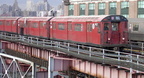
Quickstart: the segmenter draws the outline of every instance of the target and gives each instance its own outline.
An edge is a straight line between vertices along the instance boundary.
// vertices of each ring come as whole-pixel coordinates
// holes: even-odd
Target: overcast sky
[[[51,6],[55,6],[54,7],[62,3],[62,0],[47,0]],[[15,0],[0,0],[0,5],[4,4],[13,5],[13,4]],[[17,0],[20,8],[25,9],[26,5],[26,1],[28,0]],[[39,1],[43,1],[41,0],[33,0],[35,3]]]

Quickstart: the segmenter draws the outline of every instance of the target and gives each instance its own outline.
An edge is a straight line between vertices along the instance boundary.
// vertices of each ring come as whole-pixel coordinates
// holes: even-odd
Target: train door
[[[111,44],[119,44],[120,42],[120,38],[119,27],[119,23],[111,23],[112,28],[111,39]]]
[[[14,20],[12,22],[12,32],[16,33],[17,31],[16,32],[17,26],[17,22],[18,21]]]
[[[18,21],[18,31],[17,29],[18,33],[19,34],[23,35],[24,33],[23,29],[24,31],[23,26],[23,21]]]
[[[87,22],[87,42],[90,43],[92,42],[92,37],[91,39],[92,35],[92,26],[91,22]]]
[[[72,32],[72,22],[68,22],[68,40],[71,40]]]
[[[110,44],[111,34],[111,23],[107,22],[106,21],[103,25],[104,27],[103,32],[104,30],[103,34],[104,32],[103,37],[103,44]]]
[[[55,39],[56,37],[57,24],[56,22],[52,22],[52,25],[50,33],[51,31],[51,38]]]
[[[47,37],[48,36],[47,33],[49,31],[47,25],[46,21],[40,21],[40,36],[43,37]]]

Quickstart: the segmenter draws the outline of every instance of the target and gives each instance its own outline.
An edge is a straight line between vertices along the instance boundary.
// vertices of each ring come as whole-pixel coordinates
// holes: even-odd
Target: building
[[[33,0],[27,0],[26,3],[26,11],[34,11],[33,2]]]
[[[65,12],[64,12],[65,14],[63,15],[68,16],[83,16],[87,15],[85,16],[92,15],[112,15],[116,14],[118,15],[122,15],[129,18],[144,18],[144,0],[69,0],[70,4],[69,5],[65,5]]]
[[[45,0],[43,1],[41,1],[37,2],[36,6],[35,6],[37,11],[46,11],[50,10],[51,7],[50,7],[49,3]]]
[[[19,7],[18,4],[17,0],[15,0],[15,1],[12,7],[12,16],[23,16],[23,13]]]
[[[12,7],[6,4],[2,4],[0,7],[0,16],[11,16],[11,8],[9,7]]]
[[[1,8],[2,15],[4,13],[7,13],[5,14],[9,13],[9,5],[5,4],[3,4],[0,6]]]

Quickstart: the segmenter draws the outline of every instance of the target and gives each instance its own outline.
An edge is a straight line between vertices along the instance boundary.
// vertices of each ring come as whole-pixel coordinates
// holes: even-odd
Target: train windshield
[[[109,30],[110,26],[109,28],[109,23],[104,23],[104,30]]]
[[[112,31],[118,31],[118,23],[112,23]]]

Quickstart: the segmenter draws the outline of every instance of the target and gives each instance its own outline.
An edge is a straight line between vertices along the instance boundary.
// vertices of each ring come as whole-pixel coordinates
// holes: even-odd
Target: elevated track
[[[60,51],[66,53],[75,57],[78,58],[86,60],[91,61],[98,63],[114,65],[120,66],[128,68],[132,68],[132,69],[140,71],[144,71],[144,60],[143,62],[144,57],[143,55],[139,55],[127,53],[116,51],[109,50],[98,48],[85,46],[83,45],[79,45],[63,42],[54,41],[50,40],[42,39],[34,37],[23,36],[19,35],[5,33],[1,32],[0,35],[0,39],[3,40],[9,41],[21,44],[30,46],[39,48],[53,50],[57,50],[58,53]]]

